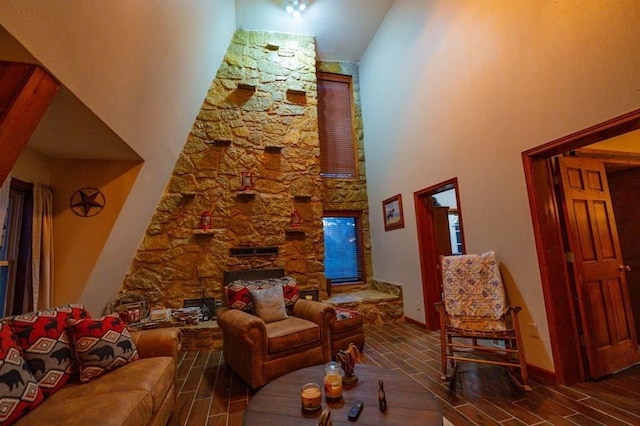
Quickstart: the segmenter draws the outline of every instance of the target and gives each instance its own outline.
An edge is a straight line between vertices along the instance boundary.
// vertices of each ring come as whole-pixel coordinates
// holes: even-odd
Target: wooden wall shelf
[[[297,202],[310,202],[312,197],[310,196],[312,195],[294,195],[294,201]]]
[[[243,200],[247,200],[255,198],[256,194],[256,192],[254,191],[238,191],[236,194],[236,198]]]
[[[228,147],[231,145],[232,141],[233,140],[227,139],[213,139],[215,140],[208,141],[206,142],[215,147]]]
[[[211,236],[215,234],[215,230],[213,229],[199,229],[199,228],[193,230],[193,235],[206,236]]]
[[[257,86],[255,85],[244,83],[240,83],[237,85],[237,89],[240,90],[256,92]]]
[[[298,96],[306,96],[306,91],[301,89],[298,89],[291,88],[287,89],[287,94]]]
[[[264,151],[268,153],[272,153],[276,154],[280,153],[283,147],[281,146],[265,146]]]
[[[306,231],[302,228],[296,228],[290,227],[285,230],[286,235],[287,234],[296,235],[306,235]]]

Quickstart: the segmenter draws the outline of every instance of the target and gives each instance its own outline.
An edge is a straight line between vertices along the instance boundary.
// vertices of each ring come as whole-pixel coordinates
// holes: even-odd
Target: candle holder
[[[325,390],[325,398],[327,402],[333,402],[341,400],[343,391],[342,376],[343,375],[341,367],[339,363],[334,361],[329,361],[325,366],[324,386]]]
[[[317,410],[321,408],[322,392],[320,386],[316,383],[305,383],[301,388],[301,399],[302,409],[306,411],[313,411]]]

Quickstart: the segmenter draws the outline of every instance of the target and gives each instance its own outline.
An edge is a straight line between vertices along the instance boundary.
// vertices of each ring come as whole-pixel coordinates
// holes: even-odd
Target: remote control
[[[349,421],[356,421],[358,418],[362,410],[364,403],[364,402],[360,400],[356,400],[358,401],[355,401],[347,416]]]

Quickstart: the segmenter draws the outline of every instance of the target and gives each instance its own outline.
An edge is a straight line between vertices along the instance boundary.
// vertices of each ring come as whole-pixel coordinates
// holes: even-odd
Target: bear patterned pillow
[[[117,314],[106,316],[99,320],[89,319],[80,320],[69,324],[73,340],[80,373],[80,381],[85,383],[107,372],[138,359],[138,353],[127,328]]]
[[[43,391],[45,397],[50,396],[63,386],[76,374],[77,370],[70,337],[66,328],[68,319],[77,320],[88,316],[81,305],[69,305],[53,309],[40,311],[16,316],[11,318],[9,323],[17,339],[29,368],[34,377]]]
[[[36,380],[32,375],[26,362],[21,354],[20,348],[15,341],[13,332],[8,324],[0,322],[0,425],[10,425],[43,402],[44,396]]]

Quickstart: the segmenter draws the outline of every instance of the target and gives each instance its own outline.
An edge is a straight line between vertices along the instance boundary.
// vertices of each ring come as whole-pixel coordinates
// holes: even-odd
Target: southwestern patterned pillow
[[[80,381],[85,383],[105,373],[138,359],[138,353],[127,328],[118,315],[112,314],[98,320],[86,319],[70,323],[69,327],[74,344],[76,356],[80,370]]]
[[[242,310],[251,313],[255,312],[255,307],[252,299],[249,290],[267,289],[277,285],[282,285],[283,289],[283,295],[286,308],[290,312],[293,308],[294,303],[299,299],[299,295],[297,285],[295,278],[287,276],[288,277],[249,281],[241,280],[235,281],[228,285],[226,288],[229,307]]]
[[[21,354],[20,348],[15,340],[13,332],[8,324],[0,322],[0,425],[10,425],[39,405],[45,398],[36,380],[32,375],[26,362]]]
[[[66,328],[68,320],[77,320],[88,317],[87,312],[81,304],[73,304],[36,312],[14,316],[8,321],[23,352],[24,357],[30,370],[46,397],[50,396],[67,383],[77,371],[70,337]]]

